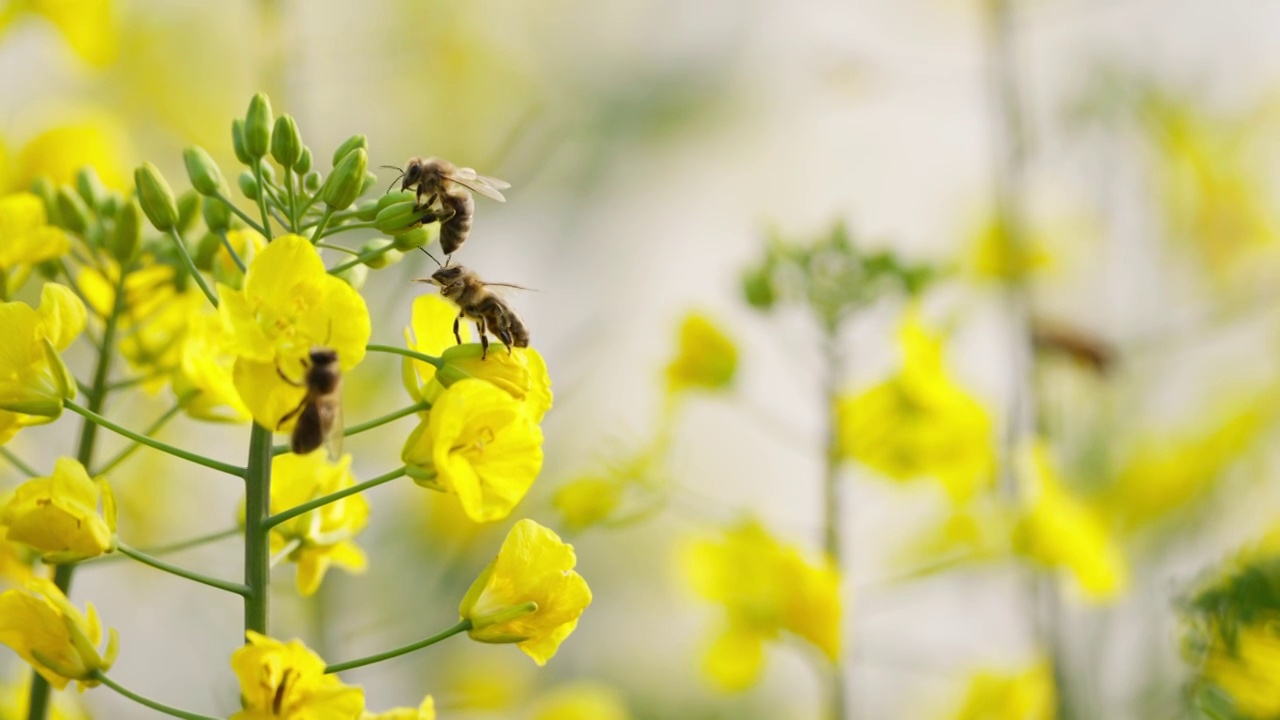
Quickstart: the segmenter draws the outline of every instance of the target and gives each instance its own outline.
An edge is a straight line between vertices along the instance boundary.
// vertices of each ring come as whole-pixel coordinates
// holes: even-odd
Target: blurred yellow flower
[[[436,716],[434,700],[429,694],[418,708],[398,708],[380,713],[373,713],[365,712],[360,720],[435,720]]]
[[[695,591],[704,598],[726,607],[725,625],[713,642],[704,663],[704,671],[715,684],[727,690],[743,690],[757,681],[764,666],[764,642],[775,640],[784,629],[813,644],[834,662],[840,654],[840,627],[839,574],[828,562],[810,563],[798,548],[778,542],[759,522],[748,520],[727,531],[722,540],[698,540],[683,555],[687,573]]]
[[[180,350],[179,370],[172,378],[174,392],[183,402],[183,409],[192,417],[211,421],[242,422],[248,420],[251,416],[235,387],[232,376],[234,357],[227,351],[228,333],[219,316],[214,314],[192,313]]]
[[[675,394],[692,389],[719,390],[727,388],[733,383],[737,366],[737,349],[732,340],[725,334],[706,316],[696,313],[688,313],[681,322],[676,356],[666,367],[667,387],[669,393]]]
[[[322,346],[336,351],[341,370],[347,373],[363,359],[371,331],[367,308],[361,295],[344,281],[327,273],[319,254],[307,239],[292,234],[276,238],[250,263],[241,291],[219,283],[220,313],[230,330],[228,350],[237,356],[233,373],[234,385],[259,425],[275,431],[290,432],[296,419],[281,421],[303,401],[306,391],[301,385],[310,349]]]
[[[8,540],[23,543],[40,552],[44,562],[52,564],[81,561],[115,550],[116,509],[110,487],[103,478],[91,478],[85,468],[76,459],[57,458],[52,476],[29,479],[17,487],[8,501],[0,506],[0,525]]]
[[[41,16],[54,25],[72,50],[86,63],[99,67],[106,66],[115,60],[119,47],[119,32],[114,16],[111,0],[25,0],[18,3],[18,7]]]
[[[18,543],[12,542],[0,537],[0,580],[16,585],[20,585],[35,577],[32,565],[35,557],[28,548]],[[2,502],[4,496],[0,496]]]
[[[1028,669],[1020,672],[980,671],[970,679],[967,692],[958,712],[948,716],[954,720],[1053,720],[1056,716],[1056,694],[1051,670],[1046,663],[1039,663]]]
[[[553,657],[561,643],[575,630],[579,618],[593,598],[584,579],[574,571],[576,556],[572,546],[565,543],[552,531],[531,520],[522,519],[513,526],[496,557],[475,581],[460,604],[459,617],[472,621],[469,636],[476,641],[491,643],[514,643],[540,666]]]
[[[552,501],[555,508],[560,512],[563,526],[570,532],[577,532],[595,525],[610,517],[620,504],[624,488],[623,484],[613,479],[598,477],[584,477],[569,482],[560,487],[555,494]]]
[[[70,680],[76,680],[81,689],[97,686],[98,682],[91,677],[96,671],[108,671],[114,661],[118,648],[118,635],[114,629],[109,630],[106,650],[101,654],[96,648],[102,641],[102,629],[95,608],[89,602],[83,615],[52,582],[42,578],[36,578],[27,582],[22,590],[9,590],[0,595],[0,643],[9,646],[57,689],[64,689]]]
[[[1234,648],[1229,646],[1217,633],[1202,670],[1204,678],[1230,695],[1236,710],[1245,717],[1261,720],[1280,716],[1280,634],[1276,623],[1260,621],[1241,626],[1236,632]]]
[[[237,257],[248,267],[256,256],[267,246],[267,241],[263,236],[254,230],[247,228],[243,229],[231,229],[226,234],[227,242],[235,251]],[[244,275],[225,245],[220,242],[213,257],[212,270],[215,280],[237,290],[243,287]]]
[[[978,281],[1009,283],[1022,282],[1053,264],[1053,259],[1046,249],[1043,239],[1031,233],[1025,228],[1022,236],[1016,239],[1011,232],[1006,219],[998,214],[993,214],[979,226],[968,241],[968,253],[965,263],[969,275]]]
[[[27,142],[17,154],[13,174],[10,178],[10,188],[17,190],[27,189],[37,177],[45,177],[57,185],[74,185],[77,172],[85,166],[92,167],[106,187],[122,191],[132,185],[131,179],[126,170],[127,151],[121,130],[117,122],[105,114],[93,114],[83,122],[52,127]],[[67,5],[75,4],[64,0]]]
[[[288,559],[297,563],[297,587],[302,596],[310,596],[317,590],[330,564],[335,564],[353,573],[361,573],[366,569],[367,561],[363,552],[352,540],[367,524],[369,513],[368,501],[361,495],[357,494],[339,500],[275,526],[269,535],[272,553],[280,553],[289,548]],[[345,455],[336,463],[329,462],[326,449],[322,448],[306,455],[282,454],[272,460],[271,513],[276,514],[322,496],[348,488],[356,484],[350,471],[351,455]]]
[[[1072,573],[1086,598],[1095,601],[1107,601],[1115,598],[1125,589],[1128,579],[1128,567],[1124,556],[1099,514],[1089,505],[1068,493],[1062,484],[1053,465],[1049,447],[1041,441],[1024,448],[1020,464],[1020,478],[1029,501],[1014,529],[1013,543],[1015,551],[1049,567],[1064,568]]]
[[[965,502],[993,480],[995,461],[990,417],[979,401],[959,387],[946,372],[942,357],[942,337],[927,330],[914,312],[909,314],[900,331],[904,367],[897,375],[855,395],[843,397],[836,406],[839,450],[843,457],[855,460],[891,479],[903,482],[930,476],[939,480],[955,502]]]
[[[474,522],[491,522],[505,518],[523,498],[540,472],[543,458],[541,429],[519,401],[493,384],[479,379],[465,379],[453,384],[437,399],[428,416],[408,437],[402,452],[402,458],[417,483],[456,494],[465,512]]]
[[[236,650],[231,656],[231,666],[239,681],[244,709],[232,715],[230,720],[358,720],[364,712],[364,697],[362,688],[343,685],[336,674],[324,674],[325,662],[297,639],[284,643],[249,630],[246,634],[249,643]]]
[[[632,717],[620,693],[610,687],[596,683],[577,682],[557,687],[539,699],[532,720],[628,720]]]
[[[21,285],[35,264],[62,256],[70,250],[70,242],[67,236],[61,229],[49,224],[44,203],[38,196],[27,192],[21,192],[0,197],[0,252],[0,291],[6,298]]]
[[[0,440],[7,440],[19,427],[49,422],[61,414],[63,399],[74,398],[76,390],[74,379],[61,360],[58,351],[65,350],[84,328],[87,313],[80,301],[67,287],[51,283],[43,285],[39,308],[33,308],[22,302],[0,303],[0,328],[5,328],[0,343]]]
[[[34,673],[24,671],[21,678],[11,682],[0,683],[0,720],[25,720],[28,716],[31,679]],[[60,694],[53,696],[49,714],[50,720],[89,720],[89,717],[74,695]]]

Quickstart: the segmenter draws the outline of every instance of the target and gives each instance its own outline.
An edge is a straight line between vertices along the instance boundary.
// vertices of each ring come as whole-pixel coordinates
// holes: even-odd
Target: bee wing
[[[472,168],[460,168],[449,176],[451,180],[475,192],[500,202],[505,202],[505,198],[498,190],[511,187],[509,183],[498,179],[480,175]]]
[[[534,292],[540,292],[536,289],[511,283],[497,282],[484,282],[483,284],[487,287],[502,287]]]
[[[341,458],[344,438],[344,426],[345,428],[343,405],[339,401],[337,408],[329,434],[326,440],[326,447],[331,459],[336,461]]]

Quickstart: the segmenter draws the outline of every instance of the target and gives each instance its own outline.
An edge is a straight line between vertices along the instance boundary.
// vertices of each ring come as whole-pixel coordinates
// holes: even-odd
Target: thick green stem
[[[157,569],[192,581],[239,595],[246,596],[249,589],[244,585],[207,576],[169,563],[120,543],[117,549],[122,553],[142,563]]]
[[[270,563],[269,528],[266,523],[269,517],[272,456],[272,432],[255,422],[252,427],[246,478],[246,493],[244,558],[245,584],[248,589],[244,604],[244,629],[268,634]]]
[[[282,523],[323,506],[405,476],[406,470],[403,466],[394,470],[369,480],[307,502],[266,518],[263,526],[268,530]]]
[[[847,529],[841,517],[841,482],[839,444],[836,405],[844,371],[837,323],[831,322],[825,327],[823,354],[825,375],[822,390],[822,398],[824,417],[824,458],[822,487],[823,505],[823,527],[824,549],[834,567],[842,576],[843,539]],[[829,699],[828,717],[834,720],[844,720],[850,716],[851,704],[846,683],[844,658],[846,653],[842,651],[838,655],[843,659],[834,663]],[[851,616],[846,601],[845,611],[846,623]],[[839,640],[843,646],[843,637]]]
[[[93,423],[111,430],[127,438],[187,461],[239,477],[245,477],[246,469],[202,456],[158,441],[119,425],[70,400],[65,400],[64,407],[85,417]]]
[[[437,643],[470,629],[472,621],[465,619],[447,629],[420,641],[391,650],[373,655],[327,666],[325,672],[331,674],[380,662],[413,652]]]
[[[400,355],[425,362],[438,369],[444,366],[442,358],[425,354],[399,347],[377,344],[369,344],[365,349],[370,352],[377,352]]]
[[[186,268],[203,293],[214,307],[218,307],[218,300],[191,257],[185,243],[175,228],[170,227],[168,233],[176,245]],[[103,347],[109,347],[106,337],[104,337]]]
[[[324,212],[312,233],[311,238],[312,243],[314,244],[324,237],[323,233],[326,225],[327,225],[334,213],[334,209],[326,205]]]
[[[247,270],[245,263],[232,245],[226,232],[219,232],[218,234],[223,246],[228,253],[230,257],[241,273],[245,273]]]
[[[168,706],[129,690],[99,671],[94,673],[94,677],[104,685],[125,697],[144,706],[170,716],[190,720],[220,720],[213,717],[191,712]]]

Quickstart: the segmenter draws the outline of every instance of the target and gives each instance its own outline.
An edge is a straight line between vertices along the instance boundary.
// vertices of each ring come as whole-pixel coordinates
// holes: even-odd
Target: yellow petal
[[[739,631],[731,629],[723,633],[711,644],[704,661],[703,669],[709,679],[718,686],[728,691],[740,691],[752,686],[759,679],[764,663],[764,643],[761,637],[750,632]]]

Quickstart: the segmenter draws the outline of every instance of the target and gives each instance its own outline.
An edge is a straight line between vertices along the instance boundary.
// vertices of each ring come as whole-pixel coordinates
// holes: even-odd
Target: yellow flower
[[[435,294],[423,294],[413,301],[410,325],[405,328],[406,345],[410,350],[437,357],[457,342],[452,332],[452,324],[459,314],[455,305]],[[435,367],[425,362],[409,360],[421,386],[430,382],[435,377]],[[472,324],[464,322],[459,325],[462,342],[470,342]]]
[[[37,177],[46,177],[56,185],[74,185],[77,172],[85,166],[93,167],[106,187],[122,191],[131,184],[130,177],[125,171],[127,154],[122,131],[116,121],[105,114],[93,114],[81,122],[50,128],[28,142],[17,154],[15,175],[10,179],[12,189],[26,189]]]
[[[630,720],[631,716],[623,699],[617,691],[607,686],[593,683],[579,682],[557,688],[540,699],[532,720]]]
[[[0,538],[0,579],[16,585],[20,585],[35,577],[32,566],[35,556],[26,546]]]
[[[540,471],[543,459],[541,430],[520,402],[491,383],[475,379],[466,379],[453,384],[437,399],[428,416],[409,436],[402,452],[402,458],[416,482],[456,494],[465,512],[474,522],[490,522],[506,518],[528,491]]]
[[[230,720],[359,720],[364,712],[364,698],[362,688],[343,685],[336,674],[324,674],[325,662],[297,639],[284,643],[249,630],[246,635],[250,643],[236,650],[231,656],[231,667],[239,679],[244,709],[231,716]]]
[[[432,696],[428,695],[418,708],[398,708],[377,714],[366,712],[360,720],[436,720],[435,704]]]
[[[287,557],[298,564],[297,587],[302,596],[310,596],[317,590],[330,564],[336,564],[353,573],[361,573],[367,568],[366,556],[351,539],[361,531],[368,522],[369,507],[366,499],[359,493],[326,505],[276,526],[271,530],[270,541],[273,554],[282,552],[288,547],[294,547]],[[275,457],[272,462],[271,513],[276,514],[322,496],[356,485],[350,471],[351,455],[344,455],[336,464],[328,462],[326,450],[322,448],[306,455],[284,454]]]
[[[577,532],[595,525],[610,517],[620,504],[624,487],[622,483],[608,478],[592,477],[583,477],[565,484],[554,494],[553,505],[560,512],[564,527],[569,531]]]
[[[1065,568],[1073,574],[1086,597],[1095,601],[1106,601],[1114,598],[1122,592],[1127,582],[1127,562],[1101,518],[1090,506],[1070,494],[1063,486],[1054,468],[1048,446],[1041,442],[1025,449],[1020,469],[1030,502],[1014,528],[1014,547],[1016,551],[1046,566]]]
[[[363,359],[371,331],[369,316],[363,298],[345,282],[327,273],[318,253],[308,240],[295,235],[285,235],[274,240],[250,264],[241,291],[219,283],[220,313],[230,330],[229,351],[237,356],[233,373],[234,385],[259,425],[280,432],[290,431],[295,420],[281,421],[305,398],[306,389],[298,384],[305,375],[307,358],[312,347],[323,346],[336,351],[341,371],[348,372]]]
[[[0,343],[0,439],[8,440],[16,426],[31,425],[51,421],[61,413],[63,399],[75,398],[75,382],[57,352],[65,349],[84,328],[86,313],[83,305],[67,287],[50,283],[43,286],[40,306],[34,309],[22,302],[0,303],[0,328],[5,328]]]
[[[737,350],[732,340],[726,335],[709,319],[701,314],[689,313],[683,320],[680,327],[677,355],[666,368],[668,392],[673,394],[692,389],[720,390],[732,385],[737,365]]]
[[[1236,634],[1234,647],[1229,647],[1216,632],[1202,671],[1204,678],[1230,695],[1236,710],[1245,717],[1262,719],[1280,716],[1280,635],[1274,622],[1255,622],[1240,627]]]
[[[227,240],[239,258],[247,267],[252,261],[267,245],[266,239],[259,233],[251,229],[233,229],[226,232]],[[212,271],[216,280],[235,289],[240,289],[243,284],[244,276],[224,244],[220,242],[214,255]]]
[[[27,6],[33,12],[43,16],[56,27],[72,50],[86,63],[100,67],[110,64],[117,57],[119,33],[114,17],[111,0],[28,0]]]
[[[0,683],[0,717],[4,720],[25,720],[28,716],[30,689],[33,673],[24,671],[21,678],[11,682]],[[49,714],[50,720],[89,720],[89,716],[79,702],[77,696],[60,693],[53,696]]]
[[[565,543],[552,531],[531,520],[522,519],[513,526],[496,557],[474,582],[461,603],[459,613],[472,624],[469,634],[473,640],[490,643],[514,643],[540,666],[553,657],[559,646],[575,629],[579,618],[593,597],[584,579],[574,569],[576,557],[572,546]]]
[[[913,312],[899,331],[905,362],[899,374],[858,394],[840,399],[836,408],[841,456],[858,461],[892,480],[907,481],[927,477],[937,478],[955,501],[964,502],[992,480],[995,461],[991,438],[993,424],[981,404],[952,381],[942,363],[942,337],[929,333]]]
[[[102,629],[96,611],[90,602],[83,615],[52,582],[42,578],[36,578],[26,583],[23,590],[9,590],[0,595],[0,643],[10,647],[56,688],[63,690],[71,679],[77,681],[81,689],[99,684],[91,677],[95,672],[108,670],[114,662],[118,647],[118,635],[114,629],[109,630],[105,653],[100,653],[96,648],[102,641]]]
[[[62,256],[70,250],[70,242],[66,234],[59,228],[48,223],[44,202],[36,195],[26,192],[0,196],[0,254],[0,275],[8,275],[5,288],[10,294],[17,289],[29,274],[33,265]]]
[[[692,545],[685,555],[686,570],[695,591],[705,599],[724,605],[727,613],[725,626],[710,648],[703,667],[712,681],[728,690],[743,690],[757,681],[764,665],[764,641],[776,639],[784,629],[812,643],[834,662],[840,653],[839,573],[827,562],[813,563],[806,560],[798,548],[780,543],[757,522],[747,521],[728,531],[722,541],[702,540]]]
[[[242,422],[251,417],[233,382],[232,373],[235,358],[227,351],[228,333],[219,316],[201,313],[190,316],[180,353],[179,371],[173,375],[174,394],[183,399],[183,408],[192,417],[213,421]]]
[[[92,479],[84,467],[74,459],[58,458],[51,477],[33,478],[18,486],[9,501],[0,506],[0,527],[5,529],[7,539],[25,544],[40,552],[45,563],[77,562],[115,550],[115,504],[110,488],[103,478]]]
[[[1039,663],[1027,670],[1019,672],[982,671],[974,674],[970,681],[966,695],[959,711],[949,716],[954,720],[1053,720],[1056,716],[1056,693],[1051,671],[1047,664]]]
[[[1009,283],[1022,282],[1053,264],[1053,258],[1045,248],[1044,239],[1031,232],[1031,228],[1024,228],[1024,234],[1016,239],[1009,231],[1007,220],[998,214],[992,214],[973,234],[968,242],[969,248],[966,262],[968,273],[978,281]]]

